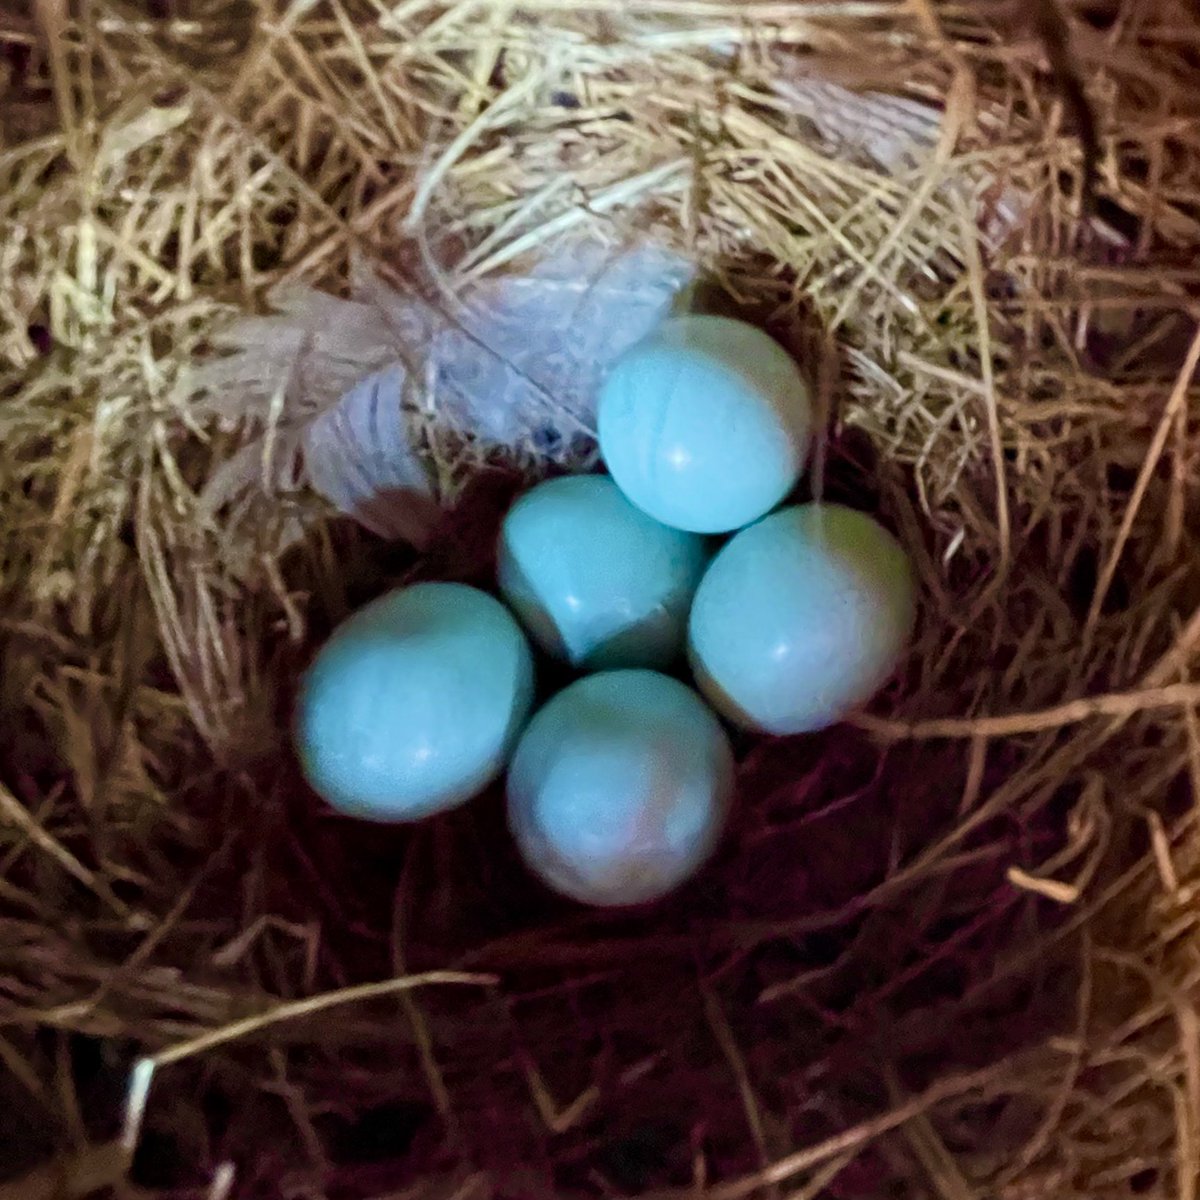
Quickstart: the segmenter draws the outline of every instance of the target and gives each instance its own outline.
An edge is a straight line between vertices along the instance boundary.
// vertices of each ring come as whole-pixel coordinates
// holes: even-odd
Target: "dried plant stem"
[[[876,1118],[862,1123],[840,1134],[777,1160],[768,1167],[725,1185],[710,1189],[707,1200],[739,1200],[769,1186],[787,1182],[796,1175],[821,1165],[830,1159],[860,1147],[922,1115],[944,1102],[958,1098],[984,1086],[994,1086],[996,1082],[995,1068],[943,1079],[920,1095],[908,1100]]]
[[[231,1023],[201,1036],[160,1051],[150,1060],[156,1069],[205,1052],[219,1045],[244,1038],[279,1023],[298,1019],[334,1007],[397,994],[423,987],[450,985],[492,986],[498,981],[493,976],[447,971],[435,971],[360,985],[309,997],[303,1000],[281,1004],[262,1014]]]
[[[1113,693],[1069,702],[1039,711],[991,717],[936,719],[908,723],[864,715],[852,717],[853,723],[874,734],[894,740],[948,738],[1005,737],[1042,732],[1104,716],[1126,717],[1147,710],[1192,707],[1200,703],[1200,685],[1175,684],[1131,692]]]

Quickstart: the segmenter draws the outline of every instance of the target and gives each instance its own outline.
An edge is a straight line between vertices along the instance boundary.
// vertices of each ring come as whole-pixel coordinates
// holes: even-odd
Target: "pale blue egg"
[[[388,593],[345,620],[323,647],[304,680],[296,726],[297,745],[303,769],[313,788],[342,813],[383,821],[408,821],[457,806],[482,789],[501,772],[531,707],[534,675],[531,649],[514,619],[498,600],[474,588],[454,583],[423,583]]]
[[[685,880],[708,858],[723,828],[733,787],[733,759],[727,738],[716,718],[693,691],[674,679],[649,670],[609,671],[585,677],[563,690],[535,715],[519,744],[508,775],[509,823],[526,863],[552,887],[570,897],[593,905],[628,905],[658,898]]]
[[[871,517],[838,504],[810,504],[785,508],[739,533],[715,556],[697,591],[689,621],[689,655],[699,687],[714,706],[737,725],[774,734],[792,734],[822,728],[838,721],[869,698],[896,668],[910,637],[915,615],[915,586],[909,560],[897,540]]]
[[[537,643],[548,653],[586,670],[669,666],[683,651],[690,603],[708,557],[704,538],[662,525],[632,505],[609,477],[573,476],[543,482],[519,498],[504,520],[498,551],[498,581],[501,592]]]
[[[809,393],[794,361],[771,337],[752,325],[725,317],[694,315],[671,319],[620,358],[604,381],[598,401],[599,444],[605,463],[618,485],[634,504],[666,525],[696,532],[715,533],[738,529],[763,516],[783,500],[799,479],[808,450],[812,420]]]

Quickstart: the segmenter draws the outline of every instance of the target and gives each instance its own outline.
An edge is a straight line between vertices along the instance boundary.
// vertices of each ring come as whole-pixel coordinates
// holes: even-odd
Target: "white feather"
[[[596,391],[611,361],[660,322],[694,273],[690,262],[652,242],[615,252],[595,241],[574,239],[558,244],[525,273],[483,280],[441,310],[418,295],[400,292],[361,267],[355,270],[349,301],[297,284],[272,292],[273,315],[240,318],[217,341],[226,354],[199,366],[191,379],[198,421],[274,427],[274,436],[303,448],[303,482],[376,533],[421,544],[432,528],[435,498],[405,415],[418,382],[425,417],[488,450],[511,450],[515,456],[564,463],[590,451]],[[262,454],[251,451],[214,477],[216,507],[256,484]]]
[[[419,547],[425,546],[437,520],[437,509],[426,468],[412,445],[403,405],[405,370],[395,364],[358,382],[331,408],[307,424],[301,437],[305,464],[312,486],[334,505],[380,536],[406,540]]]

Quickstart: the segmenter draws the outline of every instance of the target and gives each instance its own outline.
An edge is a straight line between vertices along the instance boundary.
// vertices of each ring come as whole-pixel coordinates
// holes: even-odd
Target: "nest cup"
[[[1195,797],[1198,613],[1195,261],[1199,35],[1174,0],[1040,8],[1037,22],[987,7],[695,3],[246,7],[170,0],[151,9],[44,4],[0,27],[0,387],[3,398],[0,816],[0,1195],[113,1195],[411,1197],[1189,1196],[1200,1169]],[[304,786],[287,744],[296,679],[331,626],[388,587],[420,577],[492,585],[494,537],[507,503],[532,477],[595,465],[584,369],[603,329],[578,317],[609,263],[639,247],[694,267],[704,300],[664,267],[651,302],[748,316],[798,358],[816,397],[818,434],[802,491],[871,512],[912,556],[921,598],[916,639],[901,672],[863,713],[815,736],[738,742],[738,803],[720,851],[699,878],[669,898],[629,913],[594,913],[552,898],[520,869],[495,791],[424,825],[386,830],[333,816]],[[340,422],[339,397],[364,386],[361,413],[394,413],[376,492],[320,451],[358,444],[379,429]],[[514,287],[565,243],[589,247],[588,268],[549,281],[570,299],[530,317]]]

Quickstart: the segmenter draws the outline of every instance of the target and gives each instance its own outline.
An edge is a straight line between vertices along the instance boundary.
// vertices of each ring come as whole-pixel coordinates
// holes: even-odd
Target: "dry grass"
[[[1200,242],[1200,33],[1184,0],[1112,0],[1068,12],[1071,41],[1101,131],[1096,217],[1079,220],[1081,145],[1036,23],[1017,4],[692,0],[247,4],[237,0],[36,0],[0,19],[0,592],[3,596],[0,762],[0,1110],[15,1195],[435,1197],[1061,1197],[1196,1196],[1200,1169],[1200,729],[1192,670],[1200,646],[1196,256]],[[322,813],[297,782],[284,737],[291,684],[315,638],[352,605],[413,564],[292,491],[213,515],[199,489],[272,414],[226,419],[186,379],[221,327],[288,281],[343,291],[355,260],[394,282],[435,279],[446,295],[570,231],[612,240],[649,231],[693,255],[734,304],[764,321],[810,365],[830,420],[816,475],[825,491],[881,511],[911,549],[923,580],[922,628],[904,677],[861,721],[818,738],[742,747],[743,804],[720,859],[692,889],[648,913],[616,917],[560,908],[525,880],[501,834],[494,798],[413,831],[365,830]],[[424,571],[485,577],[487,536],[509,484],[483,481]],[[282,525],[300,520],[301,544],[280,554]]]

